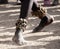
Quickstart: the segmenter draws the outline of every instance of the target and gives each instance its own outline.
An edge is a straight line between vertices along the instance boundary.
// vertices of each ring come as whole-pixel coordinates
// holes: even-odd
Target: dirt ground
[[[60,16],[59,18],[60,14],[60,5],[56,6],[44,7],[49,11],[47,12],[51,15],[50,16],[54,17],[54,22],[51,24],[45,27],[41,32],[33,33],[29,33],[30,31],[38,25],[40,20],[37,18],[32,17],[28,17],[28,22],[29,20],[28,25],[26,30],[23,34],[24,38],[28,41],[28,44],[24,45],[16,45],[16,44],[12,42],[12,38],[14,34],[15,30],[15,23],[18,18],[20,10],[19,8],[21,7],[18,5],[6,4],[8,5],[0,5],[0,49],[60,49]]]

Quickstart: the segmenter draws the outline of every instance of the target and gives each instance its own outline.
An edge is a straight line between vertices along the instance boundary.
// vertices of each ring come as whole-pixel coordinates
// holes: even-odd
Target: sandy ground
[[[56,6],[45,7],[48,11],[49,14],[55,18],[53,19],[55,19],[53,23],[48,26],[45,27],[41,32],[33,33],[29,33],[29,31],[30,31],[38,25],[40,20],[37,18],[32,17],[28,17],[28,22],[29,20],[28,25],[26,30],[23,34],[24,37],[27,41],[28,39],[28,44],[22,45],[16,45],[16,44],[12,42],[12,38],[14,34],[15,30],[15,23],[19,15],[19,11],[20,9],[19,8],[20,6],[8,4],[9,5],[0,5],[0,49],[60,49],[60,16],[59,18],[60,14],[60,5]]]

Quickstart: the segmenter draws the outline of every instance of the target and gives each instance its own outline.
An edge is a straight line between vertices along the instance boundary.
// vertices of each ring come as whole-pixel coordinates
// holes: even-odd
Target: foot
[[[15,34],[12,40],[17,44],[20,45],[25,44],[26,41],[25,41],[23,37],[23,33],[25,29],[27,24],[26,25],[27,21],[24,19],[19,19],[16,24],[16,29]]]
[[[12,40],[12,41],[18,45],[22,45],[26,44],[26,40],[25,40],[21,38],[16,37],[18,36],[14,36]]]
[[[40,32],[44,27],[45,26],[38,26],[34,29],[33,29],[32,33]]]
[[[12,40],[14,40],[12,41],[19,45],[22,45],[26,43],[25,39],[24,41],[23,32],[24,32],[23,29],[17,29],[14,36]]]
[[[34,29],[33,28],[33,33],[41,31],[44,27],[52,23],[53,21],[53,19],[52,18],[48,20],[47,16],[46,18],[45,16],[42,20],[41,18],[41,21],[39,25]]]

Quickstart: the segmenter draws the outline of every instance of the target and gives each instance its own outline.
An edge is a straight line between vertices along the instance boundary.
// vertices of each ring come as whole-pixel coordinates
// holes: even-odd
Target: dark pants
[[[23,19],[27,17],[29,12],[29,11],[33,10],[31,11],[36,11],[38,9],[37,6],[37,2],[34,0],[20,0],[21,2],[21,10],[19,18],[23,18]]]
[[[0,4],[7,4],[8,2],[8,0],[0,0]]]

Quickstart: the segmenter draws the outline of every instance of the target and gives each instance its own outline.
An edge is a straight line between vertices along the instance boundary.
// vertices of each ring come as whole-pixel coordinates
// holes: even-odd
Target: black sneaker
[[[46,26],[52,23],[53,21],[52,17],[48,22],[48,18],[46,16],[42,18],[40,23],[35,29],[34,28],[32,33],[39,32],[40,31]]]

